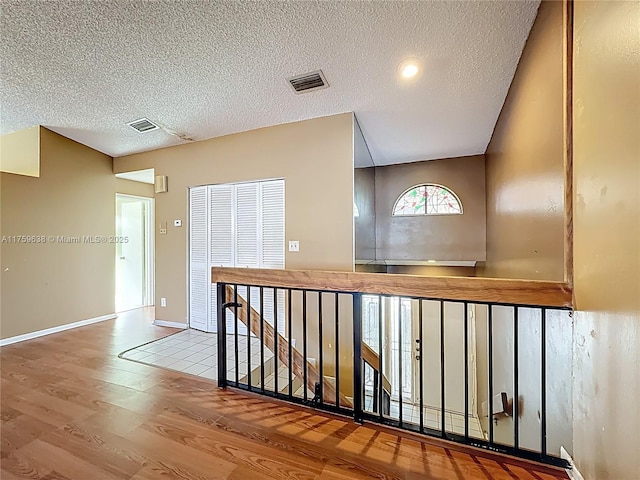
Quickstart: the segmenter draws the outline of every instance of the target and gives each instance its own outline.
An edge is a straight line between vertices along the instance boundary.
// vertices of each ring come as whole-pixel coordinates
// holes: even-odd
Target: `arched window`
[[[410,188],[401,194],[396,201],[393,210],[393,216],[434,215],[463,214],[462,204],[454,192],[443,186],[435,184],[422,184]]]

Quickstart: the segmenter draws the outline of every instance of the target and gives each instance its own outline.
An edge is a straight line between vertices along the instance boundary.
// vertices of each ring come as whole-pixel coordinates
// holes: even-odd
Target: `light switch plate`
[[[299,252],[299,241],[294,240],[290,240],[289,243],[289,251],[292,252]]]

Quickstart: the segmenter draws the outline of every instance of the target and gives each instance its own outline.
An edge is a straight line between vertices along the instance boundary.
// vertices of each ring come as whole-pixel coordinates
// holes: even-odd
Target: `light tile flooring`
[[[217,379],[217,340],[216,335],[209,334],[195,330],[185,330],[180,332],[150,343],[145,344],[125,352],[120,356],[123,358],[182,372],[200,376],[210,379]]]
[[[217,379],[217,335],[188,329],[150,343],[145,344],[125,352],[120,356],[123,358],[211,379]],[[238,336],[238,369],[240,380],[247,375],[248,344],[246,336]],[[445,411],[445,430],[464,435],[464,414]],[[438,408],[424,407],[424,424],[426,428],[441,429],[441,414]],[[227,343],[228,378],[235,381],[235,338],[228,334]],[[419,424],[419,405],[403,404],[403,421]],[[251,338],[251,364],[252,370],[259,366],[261,362],[260,341],[256,338]],[[481,439],[485,439],[478,417],[469,416],[469,436]],[[392,400],[389,417],[397,419],[399,415],[399,403]],[[365,397],[365,410],[372,411],[373,399],[369,393]],[[279,371],[279,385],[286,385],[287,381],[286,373]],[[265,347],[264,352],[265,362],[273,357],[273,353]]]
[[[445,430],[457,434],[464,435],[464,414],[445,410]],[[425,427],[437,430],[441,430],[442,421],[441,410],[437,408],[427,406],[423,408],[423,423]],[[418,405],[403,403],[402,409],[403,413],[403,422],[419,425],[420,420],[419,415],[420,409]],[[469,436],[480,439],[486,439],[481,427],[479,419],[469,414],[468,420],[469,430]],[[399,402],[392,400],[390,407],[390,413],[389,417],[395,419],[399,419]],[[370,413],[373,413],[373,397],[369,394],[365,394],[364,409]]]

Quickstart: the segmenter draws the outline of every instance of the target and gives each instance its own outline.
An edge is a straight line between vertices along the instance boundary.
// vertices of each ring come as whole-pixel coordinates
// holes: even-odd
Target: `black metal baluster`
[[[468,353],[468,303],[464,301],[464,378],[465,386],[464,384],[465,406],[464,435],[467,440],[469,436],[469,423],[468,419],[469,415],[469,407],[468,403],[469,391],[469,373],[468,362],[469,362]]]
[[[519,353],[518,344],[518,307],[513,306],[514,316],[514,385],[513,408],[514,432],[514,448],[519,449],[519,428],[518,407],[519,399],[518,376],[518,351]]]
[[[424,409],[423,386],[423,303],[422,299],[418,299],[419,305],[419,312],[418,345],[419,369],[419,406],[420,410],[419,419],[419,426],[421,434],[424,430]]]
[[[238,290],[238,286],[234,284],[234,321],[235,319],[234,328],[234,354],[235,379],[236,386],[240,385],[239,384],[239,351],[238,328]]]
[[[259,289],[260,318],[260,372],[261,392],[264,393],[265,391],[265,370],[264,347],[264,290],[262,286]]]
[[[489,432],[489,443],[492,447],[494,443],[493,403],[493,314],[492,305],[487,305],[488,325],[488,374],[489,410],[488,414]]]
[[[354,387],[354,421],[360,423],[363,421],[362,400],[361,392],[363,383],[362,370],[362,293],[353,293],[353,350],[354,356],[353,365],[354,371],[353,375]]]
[[[444,326],[445,328],[444,319],[444,302],[440,299],[440,363],[441,385],[441,435],[444,439],[446,437],[445,428],[445,384],[445,347]]]
[[[338,409],[340,405],[339,384],[339,295],[336,291],[335,296],[335,392],[336,396],[335,401],[336,406]]]
[[[321,405],[324,401],[324,383],[323,360],[323,320],[322,297],[322,292],[318,292],[318,323],[319,345],[319,385],[320,383],[319,392],[320,397],[319,402]]]
[[[542,308],[541,311],[541,454],[546,457],[547,453],[547,435],[546,431],[547,427],[546,422],[547,418],[546,411],[546,312],[546,308]]]
[[[292,293],[291,289],[287,289],[288,313],[288,379],[288,395],[289,399],[293,399],[293,394],[292,385],[293,381],[292,366],[293,361],[292,358]]]
[[[278,308],[277,288],[273,288],[273,303],[274,307],[273,316],[273,330],[274,334],[273,338],[274,350],[273,348],[274,360],[274,392],[277,398],[279,392],[278,385],[278,376],[279,372],[278,357],[278,339],[279,335],[278,326]]]
[[[398,300],[398,315],[397,319],[398,337],[398,361],[399,359],[398,368],[398,375],[399,415],[399,423],[401,429],[403,425],[403,400],[402,396],[403,390],[403,371],[402,367],[403,361],[402,327],[403,326],[402,317],[402,301],[401,297],[396,297]]]
[[[307,362],[307,295],[306,297],[307,291],[303,289],[302,293],[302,297],[303,305],[302,303],[303,315],[302,319],[303,323],[303,334],[302,332],[303,338],[303,399],[306,404],[308,399],[307,388],[308,373]]]
[[[226,323],[224,320],[224,309],[226,284],[218,282],[216,286],[217,290],[217,331],[218,373],[218,388],[225,388],[227,384],[226,375],[227,368],[226,355]]]
[[[246,287],[247,289],[247,387],[250,392],[252,388],[251,381],[252,367],[251,356],[251,342],[252,328],[251,330],[252,320],[251,293],[251,287],[247,285]]]
[[[379,356],[379,375],[380,379],[379,384],[379,391],[374,393],[379,397],[378,401],[379,417],[382,420],[385,407],[384,396],[383,394],[384,390],[383,359],[383,297],[379,295],[378,298],[378,338],[379,346],[378,350]]]

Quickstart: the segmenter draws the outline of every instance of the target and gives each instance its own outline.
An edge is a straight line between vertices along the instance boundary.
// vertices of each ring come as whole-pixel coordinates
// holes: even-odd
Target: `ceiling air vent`
[[[296,93],[304,93],[330,87],[321,70],[297,76],[287,79]]]
[[[142,118],[128,123],[126,124],[140,133],[145,133],[156,130],[160,127],[145,118]]]

